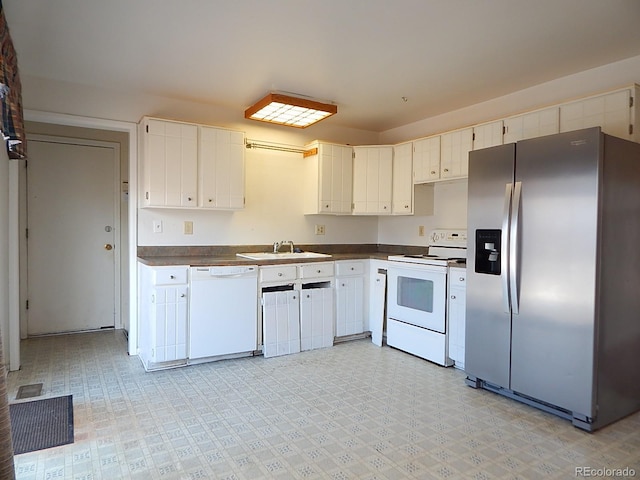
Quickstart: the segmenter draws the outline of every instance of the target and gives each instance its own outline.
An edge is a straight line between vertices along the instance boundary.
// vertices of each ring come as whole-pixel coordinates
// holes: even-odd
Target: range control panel
[[[440,246],[463,247],[467,247],[467,231],[464,229],[436,229],[431,231],[428,237],[428,246]]]

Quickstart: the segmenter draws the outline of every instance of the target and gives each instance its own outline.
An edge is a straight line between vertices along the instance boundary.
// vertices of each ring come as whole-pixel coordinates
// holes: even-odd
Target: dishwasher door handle
[[[249,277],[253,276],[257,278],[257,273],[253,272],[246,272],[248,273],[244,273],[222,274],[211,274],[206,278],[236,278]]]

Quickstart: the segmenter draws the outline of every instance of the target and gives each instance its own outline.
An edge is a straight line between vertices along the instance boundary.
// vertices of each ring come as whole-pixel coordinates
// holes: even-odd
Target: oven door
[[[388,293],[387,298],[387,314],[389,318],[444,334],[446,329],[446,283],[447,267],[397,262],[389,262],[387,272]]]

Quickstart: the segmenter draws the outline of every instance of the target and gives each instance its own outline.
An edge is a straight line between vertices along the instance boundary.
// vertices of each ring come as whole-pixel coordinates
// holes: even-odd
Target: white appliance
[[[388,257],[387,280],[387,344],[391,346],[444,366],[449,366],[453,364],[448,355],[448,331],[446,306],[448,265],[466,261],[466,230],[434,230],[429,237],[429,253],[424,255],[392,255]]]
[[[257,327],[258,303],[257,299],[258,277],[258,266],[213,266],[209,267],[190,267],[190,300],[188,350],[189,360],[199,359],[224,355],[252,354],[257,348]]]

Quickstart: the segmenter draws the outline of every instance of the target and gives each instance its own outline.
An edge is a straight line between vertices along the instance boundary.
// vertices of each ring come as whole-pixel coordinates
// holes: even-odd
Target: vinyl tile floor
[[[436,365],[388,347],[378,348],[365,339],[340,344],[330,348],[273,358],[249,357],[146,373],[137,357],[126,355],[126,340],[122,330],[38,338],[22,341],[22,370],[8,374],[8,395],[12,403],[20,385],[43,383],[42,398],[73,394],[75,443],[15,456],[16,475],[19,480],[44,479],[334,479],[561,479],[633,473],[640,478],[640,414],[635,414],[592,434],[576,429],[568,421],[495,394],[466,387],[462,371]]]

